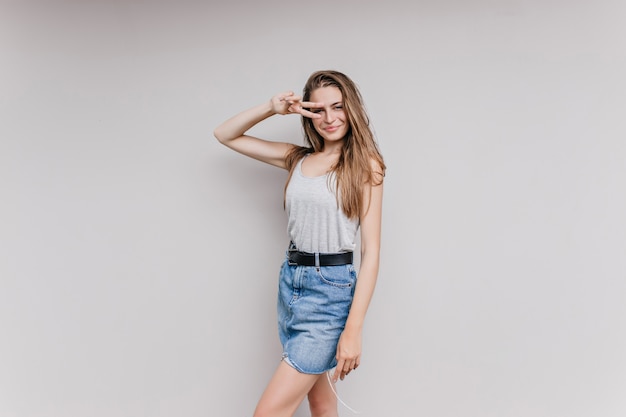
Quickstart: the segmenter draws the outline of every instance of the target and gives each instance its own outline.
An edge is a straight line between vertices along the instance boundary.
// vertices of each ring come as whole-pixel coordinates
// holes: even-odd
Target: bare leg
[[[331,382],[326,374],[322,374],[318,379],[308,394],[308,400],[311,413],[311,417],[338,417],[338,410],[337,399],[331,388]]]
[[[317,375],[304,374],[299,372],[284,362],[281,362],[272,378],[268,384],[255,410],[254,417],[292,417],[298,407],[306,395],[321,376]]]

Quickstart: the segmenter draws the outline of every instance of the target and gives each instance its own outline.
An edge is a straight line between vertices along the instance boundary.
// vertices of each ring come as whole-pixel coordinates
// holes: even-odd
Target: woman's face
[[[343,99],[341,91],[337,87],[331,86],[317,88],[312,91],[310,96],[309,101],[323,104],[323,107],[310,109],[311,111],[320,115],[321,117],[311,119],[314,127],[325,141],[339,141],[344,139],[348,132],[349,128],[343,105]]]

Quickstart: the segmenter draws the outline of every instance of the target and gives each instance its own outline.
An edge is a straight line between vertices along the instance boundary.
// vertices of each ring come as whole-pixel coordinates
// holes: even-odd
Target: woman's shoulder
[[[297,145],[293,145],[287,154],[285,158],[286,165],[288,170],[292,170],[292,168],[296,166],[298,162],[300,162],[307,156],[313,152],[312,148]]]

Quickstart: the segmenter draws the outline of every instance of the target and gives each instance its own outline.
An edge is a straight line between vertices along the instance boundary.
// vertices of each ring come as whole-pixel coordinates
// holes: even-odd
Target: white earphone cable
[[[362,412],[355,410],[346,404],[338,395],[335,389],[331,380],[330,373],[331,375],[331,370],[330,370],[326,372],[327,379],[331,389],[338,401],[345,407],[353,413],[355,414],[359,414]]]

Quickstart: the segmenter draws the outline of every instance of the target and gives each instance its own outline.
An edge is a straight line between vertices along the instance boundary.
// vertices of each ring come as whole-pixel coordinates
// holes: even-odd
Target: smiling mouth
[[[339,126],[330,126],[323,129],[328,132],[333,132],[339,129]]]

